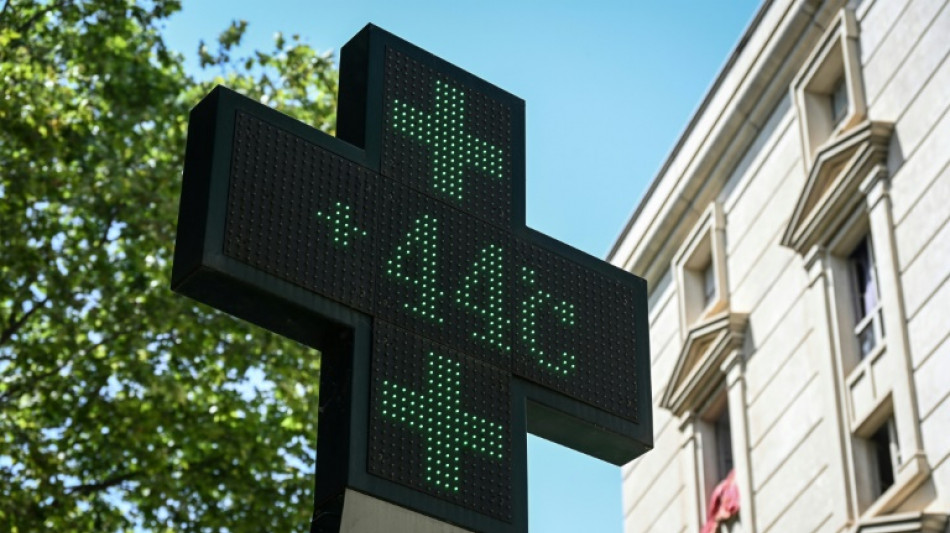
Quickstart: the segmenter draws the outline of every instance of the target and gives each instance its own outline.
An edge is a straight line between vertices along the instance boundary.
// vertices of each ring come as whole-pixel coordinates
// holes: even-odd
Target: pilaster
[[[705,503],[702,497],[703,490],[702,471],[702,448],[701,437],[696,426],[698,422],[695,416],[691,411],[680,418],[679,430],[682,436],[680,457],[685,478],[684,483],[687,496],[687,506],[685,510],[687,527],[688,531],[699,531],[703,524],[705,515]]]
[[[890,185],[886,168],[879,166],[860,186],[866,198],[870,231],[877,267],[878,285],[882,308],[886,347],[890,355],[896,363],[893,368],[900,375],[894,382],[893,399],[894,417],[901,449],[901,471],[923,456],[923,448],[916,402],[916,393],[913,381],[913,372],[904,308],[904,302],[899,274],[899,267],[889,191]]]
[[[826,405],[824,423],[825,441],[833,445],[827,456],[833,496],[842,500],[841,504],[831,508],[845,510],[845,515],[838,518],[842,525],[851,523],[854,518],[854,503],[853,468],[850,432],[847,420],[842,416],[846,411],[844,393],[842,387],[844,372],[840,355],[836,353],[838,344],[834,340],[839,333],[837,329],[837,320],[833,305],[829,298],[829,292],[833,284],[828,250],[824,247],[815,245],[808,251],[804,260],[809,282],[806,296],[813,336],[809,350],[819,373],[819,380],[822,384],[821,390],[826,391],[824,401]]]
[[[722,366],[722,370],[726,377],[726,384],[728,400],[734,465],[740,497],[740,507],[739,518],[743,533],[755,533],[757,529],[755,521],[754,499],[752,489],[751,466],[746,402],[745,363],[740,349],[735,349]]]

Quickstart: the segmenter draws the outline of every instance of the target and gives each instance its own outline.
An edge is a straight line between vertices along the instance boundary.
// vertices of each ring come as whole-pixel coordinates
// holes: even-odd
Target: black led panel
[[[620,465],[652,446],[649,371],[645,282],[524,226],[524,103],[517,98],[371,25],[342,48],[338,139],[219,86],[191,114],[173,277],[173,289],[321,350],[318,468],[311,533],[337,532],[347,489],[357,490],[480,533],[522,533],[527,530],[526,431]]]
[[[381,219],[388,222],[379,227],[379,241],[385,244],[380,250],[377,290],[376,316],[417,334],[449,345],[507,371],[512,348],[512,330],[508,326],[513,307],[509,290],[512,240],[499,229],[413,190],[384,181]]]
[[[361,310],[371,312],[373,300],[375,249],[371,232],[375,225],[375,214],[380,210],[375,189],[379,185],[366,168],[355,164],[301,138],[243,112],[237,112],[235,121],[234,142],[224,244],[224,254],[262,271]]]
[[[513,134],[511,102],[500,100],[462,84],[456,79],[394,49],[386,48],[382,173],[431,197],[439,199],[481,219],[508,228],[512,221]]]
[[[519,242],[515,254],[520,271],[513,291],[514,301],[519,302],[514,329],[518,348],[513,355],[513,370],[518,375],[551,388],[633,422],[637,422],[637,368],[630,359],[636,354],[636,315],[632,311],[637,294],[632,288],[586,269],[566,258],[534,244]],[[625,335],[611,334],[617,331],[627,331]]]
[[[374,329],[371,389],[368,469],[374,474],[505,521],[511,521],[512,459],[510,428],[509,374],[491,366],[481,363],[446,347],[408,333],[378,320]]]

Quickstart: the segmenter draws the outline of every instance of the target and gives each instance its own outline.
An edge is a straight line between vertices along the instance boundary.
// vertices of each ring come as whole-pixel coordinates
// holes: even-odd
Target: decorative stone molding
[[[698,411],[722,383],[725,378],[722,367],[735,350],[741,347],[748,314],[742,313],[734,313],[727,310],[709,318],[691,329],[680,352],[669,383],[660,401],[660,406],[669,409],[677,416],[681,416],[690,411]]]
[[[838,136],[864,119],[866,111],[862,78],[860,74],[860,60],[858,44],[858,25],[852,9],[846,7],[840,11],[791,84],[792,98],[795,104],[801,130],[801,139],[806,165],[812,163],[814,157],[824,143],[835,140]],[[834,117],[832,100],[836,92],[838,88],[846,106],[841,117]]]
[[[681,336],[686,337],[690,328],[729,308],[729,293],[727,285],[725,243],[725,219],[721,203],[711,202],[694,226],[673,259],[673,268],[677,284],[679,305]],[[715,291],[711,299],[706,301],[704,290],[704,274],[709,268]]]
[[[865,203],[865,197],[860,192],[860,186],[869,176],[876,173],[876,165],[884,171],[893,124],[866,120],[832,143],[825,146],[816,154],[815,160],[782,239],[781,244],[797,251],[804,256],[813,246],[828,242],[855,209]]]
[[[854,529],[854,533],[943,533],[948,520],[947,514],[936,514],[917,512],[887,515],[861,521]]]

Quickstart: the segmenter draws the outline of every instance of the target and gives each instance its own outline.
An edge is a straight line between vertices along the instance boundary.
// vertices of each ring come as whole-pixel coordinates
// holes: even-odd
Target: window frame
[[[690,331],[729,307],[725,261],[726,257],[724,243],[725,221],[722,205],[715,201],[710,203],[692,229],[673,259],[672,265],[677,284],[677,293],[679,304],[681,336],[685,339]],[[714,287],[711,300],[706,298],[707,272],[712,276]]]
[[[869,170],[858,188],[863,201],[856,205],[824,242],[808,260],[821,260],[828,282],[825,288],[828,295],[833,352],[840,386],[841,404],[845,409],[843,424],[854,513],[860,524],[872,521],[891,512],[912,493],[929,474],[919,435],[913,429],[919,420],[908,385],[906,341],[906,322],[899,297],[900,287],[889,288],[891,293],[882,290],[886,279],[900,280],[894,259],[887,261],[895,245],[887,195],[889,181],[886,166],[878,165]],[[858,319],[857,290],[851,261],[853,252],[865,239],[868,245],[869,259],[874,266],[877,305],[865,316]],[[880,481],[875,476],[874,456],[869,450],[871,436],[887,423],[891,447],[891,464],[894,480],[892,485],[879,493],[871,489]],[[870,323],[881,333],[874,348],[862,357],[857,334],[860,328]],[[854,391],[867,386],[878,396],[860,406],[855,401]],[[884,335],[888,319],[894,327]],[[878,382],[882,379],[890,380],[886,386]]]
[[[883,307],[880,296],[880,289],[878,285],[877,263],[874,250],[873,240],[869,234],[865,234],[848,255],[847,259],[850,276],[850,291],[852,299],[853,323],[852,331],[854,336],[857,357],[862,361],[880,351],[886,339],[883,324]],[[863,246],[866,250],[869,282],[874,290],[874,306],[870,309],[866,309],[867,305],[864,300],[864,296],[856,270],[857,264],[855,257],[858,248]],[[874,345],[865,351],[862,339],[862,333],[868,330],[869,327],[874,339]]]
[[[698,441],[697,459],[698,491],[702,504],[701,515],[705,516],[712,493],[721,482],[726,479],[732,470],[737,470],[736,433],[739,429],[731,421],[741,413],[733,412],[726,383],[724,379],[711,394],[704,404],[694,411],[690,418],[693,420],[693,432]],[[726,425],[728,432],[729,455],[732,463],[731,468],[723,469],[721,444],[717,424],[723,417],[727,421]],[[736,520],[742,521],[743,508],[741,508]]]
[[[883,514],[875,511],[875,507],[880,508],[880,503],[887,503],[887,494],[901,482],[900,475],[902,463],[900,442],[892,403],[888,402],[869,426],[854,434],[852,439],[858,509],[863,511],[864,516]],[[879,454],[877,438],[883,433],[886,444],[887,462],[882,462]],[[888,468],[889,482],[885,487],[881,467]]]
[[[839,134],[862,120],[866,114],[863,81],[860,75],[860,58],[858,44],[858,26],[853,10],[847,7],[841,10],[806,61],[803,67],[793,81],[790,90],[801,127],[801,141],[806,164],[810,163],[823,145],[834,141]],[[835,91],[843,81],[846,99],[846,107],[842,116],[836,120],[834,109]]]
[[[846,496],[859,529],[896,510],[931,473],[923,449],[911,367],[907,329],[889,193],[890,186],[888,160],[892,152],[894,123],[868,118],[864,98],[858,50],[858,28],[852,7],[844,6],[807,59],[790,87],[798,118],[803,164],[808,175],[780,243],[796,251],[804,260],[814,290],[823,292],[820,330],[827,328],[839,411],[835,418],[843,446]],[[895,470],[895,484],[875,498],[867,497],[866,439],[890,415],[902,452]],[[874,254],[878,300],[874,310],[861,320],[854,299],[855,289],[849,256],[865,235]],[[848,100],[848,113],[838,124],[832,124],[833,92],[839,77],[845,78]],[[862,357],[857,338],[867,326],[873,328],[879,342]]]

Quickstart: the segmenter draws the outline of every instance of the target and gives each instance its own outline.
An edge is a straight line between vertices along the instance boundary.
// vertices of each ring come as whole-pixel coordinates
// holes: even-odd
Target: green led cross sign
[[[394,114],[398,130],[432,147],[432,165],[431,176],[433,189],[446,195],[453,200],[463,200],[463,177],[465,167],[474,167],[495,178],[502,178],[502,150],[468,133],[465,129],[466,120],[464,91],[453,87],[448,83],[435,80],[435,105],[432,114],[418,110],[406,102],[395,100]]]
[[[456,492],[460,489],[460,465],[461,453],[471,451],[502,459],[504,451],[501,424],[485,420],[464,410],[461,401],[461,372],[459,363],[429,352],[427,366],[425,391],[418,392],[388,381],[383,382],[381,414],[413,427],[423,435],[425,442],[425,480],[435,486]]]
[[[530,432],[615,464],[624,464],[653,446],[645,284],[642,280],[525,226],[524,101],[378,28],[369,25],[342,48],[337,137],[333,137],[218,86],[193,109],[190,119],[172,284],[174,290],[318,349],[321,357],[319,429],[312,533],[338,532],[347,497],[357,491],[478,533],[523,533],[527,531],[526,433]]]

